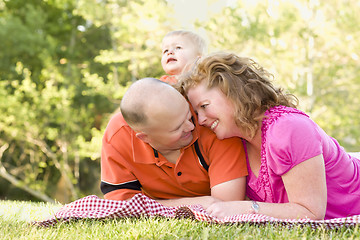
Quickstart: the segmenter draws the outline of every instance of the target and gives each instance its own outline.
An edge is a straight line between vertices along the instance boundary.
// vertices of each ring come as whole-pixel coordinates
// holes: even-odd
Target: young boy
[[[162,42],[162,56],[161,63],[163,68],[167,75],[162,76],[159,80],[173,84],[177,82],[177,76],[185,71],[199,58],[205,54],[206,50],[206,44],[203,38],[197,34],[193,32],[184,30],[179,30],[175,31],[172,31],[166,34]]]

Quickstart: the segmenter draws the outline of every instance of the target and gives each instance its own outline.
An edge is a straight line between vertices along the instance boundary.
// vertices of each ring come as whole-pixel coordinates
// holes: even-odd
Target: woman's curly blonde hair
[[[294,95],[284,93],[282,89],[274,87],[270,79],[272,75],[250,58],[240,57],[231,53],[220,52],[208,56],[199,60],[190,72],[181,76],[176,88],[185,96],[189,89],[203,82],[210,88],[217,87],[234,103],[235,109],[234,115],[237,126],[246,130],[250,137],[254,136],[259,126],[262,114],[271,107],[282,105],[297,108],[298,100]]]

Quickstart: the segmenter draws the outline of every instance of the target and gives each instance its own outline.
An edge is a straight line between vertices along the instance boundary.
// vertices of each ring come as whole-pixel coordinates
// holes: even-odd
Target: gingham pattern
[[[327,220],[293,219],[279,219],[259,214],[245,214],[230,216],[223,219],[219,219],[210,215],[199,205],[195,205],[175,207],[167,207],[141,194],[137,194],[129,201],[117,201],[102,199],[94,195],[88,196],[63,206],[52,216],[45,220],[32,223],[37,226],[48,227],[61,222],[68,222],[72,220],[87,219],[103,219],[116,218],[139,217],[145,217],[158,216],[170,218],[189,218],[200,221],[205,221],[211,223],[223,224],[236,223],[247,223],[259,225],[270,224],[284,225],[290,227],[302,225],[310,226],[314,229],[321,226],[329,229],[336,228],[354,226],[360,223],[360,215],[344,218],[338,218]]]

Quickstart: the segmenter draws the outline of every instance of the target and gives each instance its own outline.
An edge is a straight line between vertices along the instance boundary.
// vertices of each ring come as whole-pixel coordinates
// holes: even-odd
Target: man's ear
[[[149,142],[148,139],[148,135],[145,133],[141,132],[137,132],[136,135],[136,137],[143,141],[143,142],[148,143]]]

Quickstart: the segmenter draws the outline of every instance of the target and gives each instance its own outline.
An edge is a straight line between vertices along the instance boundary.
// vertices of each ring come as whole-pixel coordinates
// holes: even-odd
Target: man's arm
[[[101,189],[105,199],[118,200],[126,200],[141,192],[141,185],[136,177],[132,174],[127,164],[129,158],[130,160],[132,155],[131,148],[131,136],[129,130],[123,126],[119,126],[124,120],[120,114],[113,117],[110,121],[102,139],[101,160]],[[113,147],[118,145],[118,148]]]
[[[205,208],[206,208],[211,205],[211,204],[219,201],[219,200],[211,196],[202,196],[198,197],[190,197],[173,199],[159,200],[155,200],[165,206],[172,207],[174,207],[184,205],[201,205]]]
[[[240,178],[236,179],[216,185],[211,190],[211,196],[191,197],[174,199],[164,200],[156,200],[165,206],[170,206],[175,207],[173,206],[188,205],[197,205],[197,204],[201,205],[205,208],[209,207],[213,203],[221,201],[225,201],[244,200],[245,198],[245,191],[243,191],[244,187],[242,187],[246,184],[246,180],[245,176]]]
[[[102,181],[100,186],[105,199],[116,200],[124,200],[129,199],[135,195],[141,192],[141,186],[136,186],[139,185],[138,181],[134,181],[126,183],[118,184],[113,184]]]
[[[203,136],[207,134],[202,135],[203,138],[209,137],[202,146],[210,161],[209,174],[210,182],[213,186],[211,188],[211,196],[193,197],[164,200],[156,200],[166,206],[193,205],[199,204],[206,208],[213,203],[221,201],[230,201],[245,200],[246,184],[246,179],[247,171],[245,153],[242,142],[240,138],[235,138],[220,140],[215,137],[213,133],[209,133],[211,134],[205,137]]]
[[[246,157],[243,144],[241,139],[236,137],[220,140],[215,137],[215,138],[209,141],[205,141],[202,145],[210,161],[209,170],[209,176],[212,196],[223,201],[228,201],[245,200],[246,186],[246,176],[248,175],[246,161]],[[212,135],[207,138],[211,139]]]
[[[211,196],[217,199],[224,201],[228,201],[245,200],[245,190],[246,182],[246,178],[245,176],[240,178],[235,179],[222,183],[218,184],[211,188]]]

